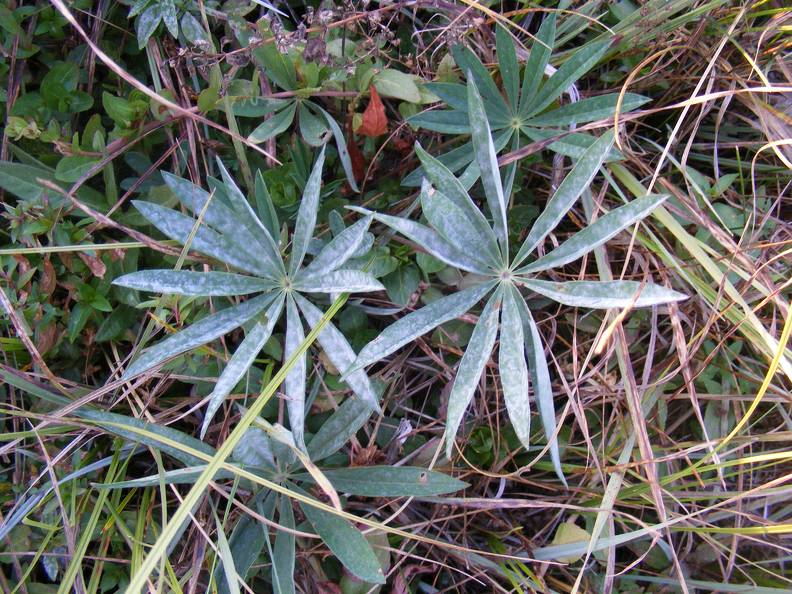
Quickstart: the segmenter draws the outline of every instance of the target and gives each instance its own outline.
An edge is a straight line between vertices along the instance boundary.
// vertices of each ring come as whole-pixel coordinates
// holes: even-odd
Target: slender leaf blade
[[[515,287],[511,286],[504,292],[501,316],[499,356],[498,360],[500,381],[502,385],[504,398],[510,420],[521,443],[528,449],[530,441],[530,416],[531,412],[529,398],[528,371],[525,355],[525,349],[522,322],[517,299],[522,300]]]
[[[291,430],[297,445],[300,449],[305,450],[304,434],[306,370],[306,357],[303,353],[286,376],[284,383],[284,388],[287,408]],[[284,361],[289,361],[305,338],[302,322],[293,298],[289,296],[286,301],[287,323],[284,353]]]
[[[496,41],[497,57],[503,82],[506,92],[508,100],[512,108],[512,112],[516,113],[518,108],[520,83],[519,76],[519,67],[514,42],[506,28],[499,24],[496,28]]]
[[[295,534],[284,530],[278,530],[272,555],[273,566],[273,591],[277,594],[295,594],[294,574],[296,553],[295,546]],[[279,525],[291,530],[295,530],[295,519],[290,498],[282,495],[279,499]]]
[[[520,116],[524,118],[531,110],[534,99],[543,79],[545,68],[548,64],[551,52],[555,42],[557,14],[553,12],[546,15],[538,31],[525,66],[520,98],[519,110]]]
[[[611,117],[615,113],[619,95],[614,93],[600,96],[586,98],[574,103],[569,103],[523,122],[528,126],[549,126],[566,127],[590,122]],[[647,97],[632,93],[625,93],[621,107],[621,114],[634,110],[651,100]]]
[[[302,272],[307,275],[325,272],[331,272],[340,268],[355,254],[363,242],[373,217],[368,215],[342,231],[328,243]]]
[[[292,241],[292,251],[289,266],[289,272],[293,277],[301,265],[307,251],[315,227],[319,204],[322,172],[325,156],[324,146],[320,151],[305,187],[299,209]]]
[[[299,291],[310,293],[329,293],[333,294],[345,292],[352,293],[378,291],[385,290],[384,286],[369,273],[357,270],[335,270],[327,273],[317,273],[309,275],[302,275],[294,282],[294,288]]]
[[[233,296],[270,291],[276,286],[272,281],[260,278],[240,275],[235,273],[164,270],[144,270],[120,276],[112,281],[114,285],[148,292],[195,296]]]
[[[337,491],[354,495],[372,497],[432,496],[450,493],[466,488],[466,483],[444,473],[417,467],[403,466],[366,466],[364,467],[350,467],[325,470],[324,475],[333,485]]]
[[[557,282],[529,279],[520,279],[519,282],[527,288],[564,305],[597,309],[604,309],[634,307],[645,307],[681,301],[687,299],[686,295],[653,283],[642,284],[636,281],[579,281]]]

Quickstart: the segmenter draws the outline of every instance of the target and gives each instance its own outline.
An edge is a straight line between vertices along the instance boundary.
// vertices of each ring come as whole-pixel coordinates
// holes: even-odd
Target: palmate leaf
[[[306,357],[304,353],[292,367],[284,381],[284,391],[291,430],[296,444],[300,449],[305,450],[304,433],[306,370]],[[286,320],[287,324],[283,360],[289,361],[305,337],[304,331],[297,307],[291,295],[286,298]]]
[[[558,224],[589,185],[601,166],[614,141],[613,131],[609,130],[590,147],[565,178],[533,225],[513,262],[512,266],[518,266]]]
[[[292,239],[292,250],[289,265],[289,274],[293,277],[301,265],[307,251],[309,242],[313,236],[318,211],[321,185],[321,177],[325,154],[324,146],[318,156],[304,189]]]
[[[236,296],[269,291],[277,286],[273,281],[256,277],[246,276],[233,273],[215,272],[179,271],[164,269],[166,270],[145,270],[127,274],[113,280],[112,284],[128,288],[145,291],[168,294],[195,296]]]
[[[216,412],[238,382],[250,368],[259,352],[271,335],[275,325],[280,317],[284,300],[283,295],[278,295],[265,313],[265,319],[256,323],[236,350],[228,362],[219,378],[211,394],[200,432],[200,438],[203,439]]]
[[[471,77],[468,83],[468,102],[472,141],[488,205],[494,221],[493,228],[496,236],[500,244],[502,253],[508,260],[508,231],[506,205],[497,159],[496,153],[485,110],[476,86]]]
[[[528,368],[526,362],[523,330],[518,301],[522,301],[522,297],[513,285],[503,290],[498,366],[505,402],[510,420],[521,443],[528,449],[530,440],[530,403],[528,395]]]
[[[497,290],[490,298],[480,316],[458,367],[456,377],[449,396],[446,428],[445,432],[446,454],[449,459],[452,457],[455,437],[465,412],[478,386],[481,375],[494,347],[498,326],[501,303],[501,291]]]
[[[604,309],[634,307],[645,307],[686,300],[688,296],[653,283],[642,284],[635,281],[578,281],[556,282],[533,279],[518,279],[519,283],[531,290],[564,305],[597,309]]]
[[[132,363],[123,374],[122,379],[128,380],[168,360],[220,337],[251,320],[269,306],[275,297],[274,295],[264,294],[206,317],[175,334],[144,350]]]
[[[343,375],[348,376],[351,372],[361,369],[393,353],[401,347],[442,324],[463,315],[495,287],[496,283],[492,281],[482,283],[437,300],[401,318],[389,326],[363,348],[352,366]]]
[[[592,224],[584,228],[558,247],[539,259],[518,270],[516,274],[525,274],[560,267],[579,258],[605,243],[620,232],[630,227],[647,216],[669,196],[665,195],[649,195],[634,200],[626,205],[617,208],[599,218]]]

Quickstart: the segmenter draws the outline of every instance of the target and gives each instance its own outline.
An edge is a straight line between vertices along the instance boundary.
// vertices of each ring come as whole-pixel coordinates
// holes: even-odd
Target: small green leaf
[[[613,130],[609,130],[590,147],[565,178],[533,225],[513,262],[512,266],[518,266],[540,243],[557,225],[589,185],[600,168],[614,141]]]
[[[292,239],[292,251],[289,266],[289,275],[294,276],[300,267],[306,253],[314,231],[319,205],[322,171],[325,155],[324,146],[320,151],[304,189]]]
[[[501,247],[502,254],[508,259],[508,232],[506,206],[497,158],[487,118],[487,114],[475,84],[471,78],[468,83],[468,102],[472,141],[478,165],[490,212],[494,220],[493,229]]]
[[[494,346],[497,332],[502,298],[499,289],[490,298],[480,316],[457,370],[456,376],[448,399],[446,428],[445,432],[446,448],[446,456],[451,460],[455,438],[465,412],[479,385],[479,381],[486,364],[490,357]]]
[[[176,38],[178,37],[178,24],[176,8],[173,0],[160,0],[160,4],[162,11],[162,19],[171,35]]]
[[[456,318],[464,314],[479,301],[495,286],[495,282],[487,282],[455,293],[438,300],[401,318],[381,332],[379,336],[367,344],[359,354],[351,369],[346,371],[345,376],[354,370],[363,368],[389,355],[416,338],[428,332],[443,323]]]
[[[186,295],[197,296],[235,296],[271,290],[277,286],[274,282],[259,278],[239,275],[234,273],[181,271],[167,270],[144,270],[124,275],[114,280],[113,284],[118,286],[155,293]]]
[[[94,157],[79,155],[71,156],[63,157],[58,163],[55,170],[55,177],[60,181],[71,183],[76,182],[82,178],[102,160]],[[97,169],[93,175],[99,173],[102,169]]]
[[[158,3],[150,6],[139,16],[136,22],[136,30],[138,45],[139,49],[143,49],[161,21],[162,15],[162,6]]]
[[[404,307],[409,303],[413,295],[418,288],[421,280],[421,276],[417,267],[411,264],[407,264],[399,267],[382,279],[384,285],[387,289],[389,299],[395,304]]]
[[[529,279],[519,279],[520,283],[527,288],[564,305],[600,309],[622,308],[629,307],[645,307],[686,300],[687,296],[657,284],[649,283],[642,286],[638,281],[579,281],[557,282]]]
[[[293,122],[296,110],[297,102],[293,101],[284,108],[277,112],[267,120],[263,121],[248,137],[249,141],[256,144],[262,143],[284,132]]]
[[[395,70],[386,68],[381,71],[374,76],[372,81],[378,93],[385,97],[390,97],[413,103],[421,103],[421,93],[412,75]]]
[[[193,45],[206,41],[206,36],[205,31],[199,22],[189,11],[185,11],[180,22],[182,32],[187,41]]]
[[[315,115],[301,102],[298,115],[299,121],[300,133],[303,139],[308,144],[315,147],[320,147],[326,142],[328,133],[330,132],[329,128],[323,119],[321,119]]]
[[[207,343],[246,323],[257,315],[272,302],[273,296],[269,295],[261,295],[238,305],[227,308],[200,320],[187,328],[166,338],[155,345],[144,350],[125,371],[123,378],[127,380],[144,372],[167,360]]]

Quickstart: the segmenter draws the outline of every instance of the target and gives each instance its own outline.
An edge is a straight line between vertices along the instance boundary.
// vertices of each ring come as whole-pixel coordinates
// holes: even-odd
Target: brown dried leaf
[[[362,115],[362,121],[359,127],[354,131],[359,135],[371,137],[377,137],[387,132],[387,118],[385,113],[385,109],[374,86],[370,84],[370,100],[368,105]]]
[[[94,276],[99,278],[103,278],[106,272],[106,267],[101,259],[83,252],[79,252],[79,257],[89,268]]]

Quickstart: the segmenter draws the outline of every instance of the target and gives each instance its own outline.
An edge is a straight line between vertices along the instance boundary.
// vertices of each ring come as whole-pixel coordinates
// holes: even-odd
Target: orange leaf
[[[370,100],[368,105],[362,115],[362,121],[359,127],[355,131],[357,134],[370,137],[377,137],[387,132],[387,120],[384,107],[374,86],[370,84]]]

